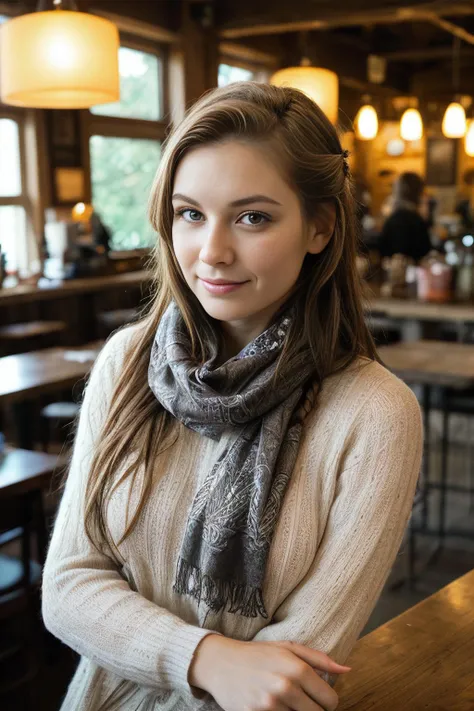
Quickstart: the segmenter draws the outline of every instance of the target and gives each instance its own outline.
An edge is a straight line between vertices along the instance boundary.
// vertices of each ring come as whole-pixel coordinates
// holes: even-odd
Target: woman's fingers
[[[331,659],[328,655],[323,652],[318,651],[301,644],[289,641],[278,642],[279,646],[285,647],[294,654],[311,666],[332,673],[347,673],[351,668],[347,666],[341,665]]]

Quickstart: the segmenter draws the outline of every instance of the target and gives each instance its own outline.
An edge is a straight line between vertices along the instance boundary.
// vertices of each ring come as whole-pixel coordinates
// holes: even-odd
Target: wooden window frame
[[[162,117],[156,121],[152,120],[130,118],[126,117],[107,116],[95,114],[88,110],[81,111],[81,137],[85,182],[84,189],[86,202],[92,202],[91,168],[90,151],[90,138],[95,135],[118,138],[145,139],[163,142],[169,130],[169,106],[168,61],[169,49],[164,45],[144,39],[130,36],[124,33],[120,35],[120,46],[129,48],[155,55],[160,59],[160,71],[159,84],[161,92],[160,101]]]

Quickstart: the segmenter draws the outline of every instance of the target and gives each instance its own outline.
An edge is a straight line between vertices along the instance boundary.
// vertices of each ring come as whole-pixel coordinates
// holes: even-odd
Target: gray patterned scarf
[[[273,381],[281,351],[291,320],[291,312],[284,315],[234,357],[217,366],[217,346],[205,365],[198,366],[190,357],[190,339],[178,307],[172,303],[161,320],[152,349],[148,376],[150,388],[163,407],[190,429],[216,440],[231,426],[235,431],[235,436],[208,473],[192,504],[178,562],[173,590],[179,594],[187,594],[204,603],[214,612],[225,610],[248,617],[267,617],[262,592],[266,563],[275,526],[286,489],[296,461],[302,428],[302,419],[297,415],[314,370],[308,350],[297,353]]]

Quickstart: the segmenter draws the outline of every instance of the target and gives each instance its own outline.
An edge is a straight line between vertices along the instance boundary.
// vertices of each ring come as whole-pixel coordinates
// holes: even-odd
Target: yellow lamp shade
[[[464,108],[461,104],[454,102],[447,107],[442,124],[442,131],[445,136],[449,138],[460,138],[464,136],[466,132],[466,117]]]
[[[308,66],[286,68],[278,71],[270,78],[270,83],[277,86],[286,86],[298,89],[304,93],[316,103],[326,115],[333,124],[337,123],[338,113],[339,87],[337,74],[329,70],[321,68]]]
[[[468,129],[465,136],[465,151],[468,156],[474,157],[474,120],[469,122]]]
[[[362,140],[371,140],[376,137],[378,130],[378,119],[376,111],[374,107],[370,105],[365,105],[360,108],[355,120],[356,137]]]
[[[117,27],[109,21],[86,13],[59,10],[27,14],[10,20],[0,27],[0,80],[1,98],[4,103],[23,107],[68,109],[75,108],[87,108],[93,105],[117,101],[119,97],[119,79],[118,60],[119,38]]]
[[[406,110],[402,116],[400,124],[400,135],[403,140],[409,141],[413,141],[421,139],[423,135],[423,124],[420,112],[417,109],[411,108]]]

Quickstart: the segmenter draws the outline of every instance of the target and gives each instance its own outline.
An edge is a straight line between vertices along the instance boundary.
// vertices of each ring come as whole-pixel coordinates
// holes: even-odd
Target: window
[[[162,111],[159,88],[161,71],[160,60],[157,56],[127,47],[120,47],[119,54],[120,94],[120,101],[96,106],[91,109],[92,114],[150,120],[159,120],[162,116]]]
[[[220,63],[218,69],[218,86],[222,87],[235,82],[244,81],[251,81],[256,79],[255,72],[238,66],[234,66],[224,63]]]
[[[5,115],[0,115],[0,252],[5,256],[7,271],[13,271],[28,267],[26,198],[24,191],[24,183],[21,158],[22,148],[22,127],[19,121]]]
[[[121,97],[119,102],[93,107],[88,118],[91,194],[93,206],[112,233],[111,246],[113,250],[125,250],[151,247],[156,238],[147,216],[148,197],[161,155],[161,143],[165,136],[166,126],[163,118],[166,113],[162,78],[163,73],[164,55],[157,49],[146,50],[129,46],[122,46],[119,51],[120,88]]]
[[[113,234],[113,248],[117,250],[133,249],[151,246],[156,238],[147,216],[147,200],[160,157],[160,143],[152,140],[122,138],[93,135],[90,139],[91,169],[92,190],[94,205]]]

